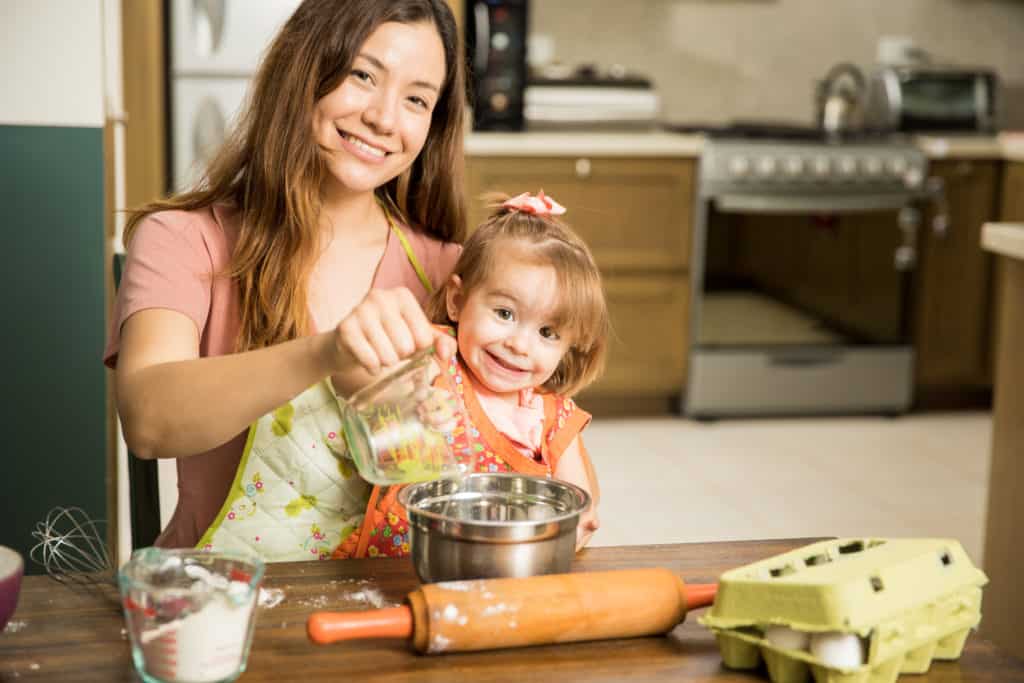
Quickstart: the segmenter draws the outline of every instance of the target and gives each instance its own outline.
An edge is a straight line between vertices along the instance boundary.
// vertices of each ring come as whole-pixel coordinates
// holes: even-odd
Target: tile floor
[[[814,536],[883,536],[950,537],[959,539],[976,564],[981,565],[991,440],[990,412],[924,413],[896,418],[855,417],[841,418],[730,420],[702,423],[679,418],[597,419],[585,431],[585,440],[599,474],[603,495],[600,511],[602,526],[592,545],[609,545]]]

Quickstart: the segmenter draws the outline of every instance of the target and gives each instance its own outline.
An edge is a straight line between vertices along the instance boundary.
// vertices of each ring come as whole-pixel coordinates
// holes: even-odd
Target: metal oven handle
[[[796,349],[778,352],[769,352],[767,360],[770,365],[793,368],[812,368],[839,363],[844,357],[843,351],[831,349]]]
[[[913,202],[913,198],[906,194],[894,193],[895,194],[810,196],[737,194],[724,194],[713,196],[712,201],[718,211],[738,213],[822,213],[827,214],[898,210]]]

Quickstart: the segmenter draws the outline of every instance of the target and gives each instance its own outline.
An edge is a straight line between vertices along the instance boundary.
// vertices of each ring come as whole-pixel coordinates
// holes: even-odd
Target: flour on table
[[[3,633],[17,633],[24,629],[27,626],[28,622],[23,620],[18,621],[10,621],[4,629]]]

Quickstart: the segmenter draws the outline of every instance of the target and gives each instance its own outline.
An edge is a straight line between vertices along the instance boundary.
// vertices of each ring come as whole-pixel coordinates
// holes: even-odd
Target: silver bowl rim
[[[485,528],[520,528],[559,524],[588,510],[591,504],[591,498],[587,491],[576,485],[565,481],[547,477],[541,477],[508,472],[504,473],[473,473],[466,476],[470,478],[526,479],[566,488],[576,495],[582,503],[577,509],[541,520],[511,520],[501,521],[479,520],[468,520],[449,516],[408,505],[408,500],[414,490],[435,484],[440,480],[433,480],[404,486],[398,493],[399,503],[407,510],[407,514],[445,524],[457,524],[469,527],[474,526]]]

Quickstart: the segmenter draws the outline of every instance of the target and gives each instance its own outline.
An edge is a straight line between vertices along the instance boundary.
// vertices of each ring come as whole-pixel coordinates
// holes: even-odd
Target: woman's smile
[[[337,128],[338,132],[344,148],[349,152],[366,161],[372,163],[383,161],[390,153],[385,149],[374,145],[361,138]]]
[[[409,24],[384,22],[370,35],[354,57],[351,67],[334,89],[319,99],[315,105],[312,125],[315,139],[324,154],[329,174],[329,193],[362,193],[371,192],[399,175],[412,165],[425,145],[430,130],[433,108],[444,84],[446,69],[444,46],[434,25],[426,21]]]

